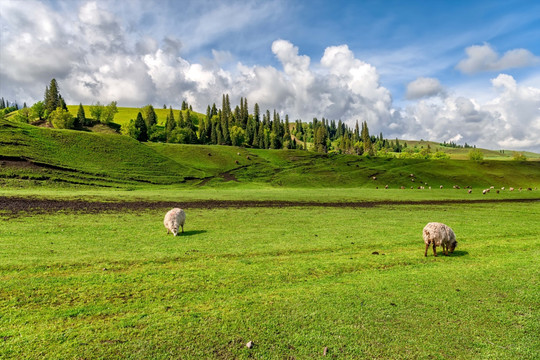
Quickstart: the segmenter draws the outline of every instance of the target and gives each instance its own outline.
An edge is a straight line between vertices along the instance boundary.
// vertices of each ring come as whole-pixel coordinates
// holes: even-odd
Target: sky
[[[142,107],[147,104],[179,108],[184,99],[197,111],[205,114],[207,105],[221,105],[222,94],[228,93],[234,107],[243,96],[251,109],[256,102],[263,111],[275,109],[293,120],[311,121],[314,117],[345,121],[352,128],[356,121],[367,121],[371,134],[382,132],[386,138],[415,139],[453,142],[487,148],[540,151],[540,2],[535,0],[421,1],[270,0],[266,1],[169,0],[70,0],[66,1],[0,0],[0,95],[7,100],[30,105],[42,99],[46,87],[54,77],[67,104],[84,104],[118,102],[118,106]]]

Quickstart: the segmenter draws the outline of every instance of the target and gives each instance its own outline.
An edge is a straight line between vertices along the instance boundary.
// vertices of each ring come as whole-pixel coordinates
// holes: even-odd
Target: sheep
[[[440,185],[440,189],[443,189],[443,185]]]
[[[513,192],[511,191],[514,191],[514,189],[515,188],[511,187],[510,186],[509,191]]]
[[[471,194],[472,193],[472,189],[469,189],[468,192],[468,194]]]
[[[444,255],[448,256],[448,252],[453,253],[457,245],[455,234],[451,228],[444,224],[436,222],[430,222],[424,227],[423,232],[423,238],[426,246],[424,256],[427,257],[427,252],[430,244],[433,244],[433,251],[435,258],[437,255],[436,250],[436,246],[442,246]]]
[[[178,208],[174,208],[166,213],[164,220],[164,225],[167,230],[167,234],[169,234],[169,230],[176,237],[180,226],[182,229],[182,233],[184,233],[184,226],[186,217],[185,213],[182,209]]]

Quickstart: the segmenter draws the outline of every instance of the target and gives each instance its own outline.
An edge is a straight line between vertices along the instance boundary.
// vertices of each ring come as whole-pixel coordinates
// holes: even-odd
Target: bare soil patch
[[[186,209],[242,208],[250,208],[265,207],[270,208],[293,207],[323,207],[346,208],[370,208],[378,206],[388,206],[419,205],[423,206],[453,204],[492,203],[519,203],[538,202],[540,199],[506,199],[470,200],[394,201],[390,200],[378,201],[334,202],[291,201],[269,200],[260,201],[250,200],[214,200],[178,201],[92,201],[77,199],[51,199],[24,197],[18,197],[0,196],[0,215],[9,218],[17,217],[23,214],[43,214],[61,212],[71,212],[94,213],[125,211],[138,211],[179,207]]]

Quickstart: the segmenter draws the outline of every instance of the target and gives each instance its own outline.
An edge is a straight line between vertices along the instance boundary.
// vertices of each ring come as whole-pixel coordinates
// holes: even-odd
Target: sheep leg
[[[425,252],[424,256],[427,257],[427,252],[429,248],[429,244],[426,244],[425,251]]]
[[[443,245],[443,251],[445,256],[448,256],[448,245]]]
[[[435,257],[437,257],[436,249],[436,245],[437,244],[433,243],[433,252]]]
[[[184,229],[182,224],[181,226],[182,230],[182,233],[184,233]]]

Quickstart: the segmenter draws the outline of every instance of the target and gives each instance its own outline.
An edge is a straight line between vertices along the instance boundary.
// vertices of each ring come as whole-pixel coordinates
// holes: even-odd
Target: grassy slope
[[[117,183],[134,183],[141,182],[170,183],[183,181],[184,177],[200,175],[200,172],[177,163],[166,157],[158,154],[147,146],[128,137],[106,134],[88,133],[69,130],[55,130],[20,124],[13,126],[9,122],[0,121],[0,137],[3,143],[0,151],[2,156],[21,157],[45,164],[55,166],[61,169],[33,168],[21,169],[31,177],[32,172],[36,172],[36,177],[49,177],[53,179],[92,184],[96,177],[103,178],[96,183],[108,182]],[[19,170],[13,169],[14,175]]]
[[[138,112],[141,111],[141,108],[118,107],[119,112],[115,115],[114,122],[120,125],[128,124],[131,119],[136,119]],[[163,126],[169,113],[169,109],[158,108],[154,108],[158,119],[158,124]],[[78,111],[79,105],[68,105],[68,109],[73,116],[76,116]],[[90,107],[89,105],[83,105],[84,110],[87,118],[91,118]],[[179,117],[179,110],[173,108],[173,115],[177,121]],[[205,115],[195,112],[191,112],[198,120]],[[186,111],[183,111],[185,116]]]
[[[221,186],[234,187],[241,186],[332,187],[383,187],[387,184],[392,187],[417,187],[426,183],[432,186],[442,185],[446,187],[454,185],[480,187],[496,186],[533,187],[540,186],[540,162],[534,161],[521,162],[488,160],[479,162],[452,160],[433,161],[429,160],[381,158],[370,159],[351,155],[328,155],[302,151],[264,150],[217,146],[187,145],[151,143],[144,144],[123,136],[43,128],[14,123],[4,120],[0,122],[0,156],[19,156],[40,163],[57,166],[62,169],[30,167],[22,168],[0,167],[0,176],[5,179],[13,178],[15,182],[26,178],[30,180],[57,180],[91,185],[130,186],[151,183],[165,185],[183,183],[186,178],[194,178],[188,184],[197,185],[204,179],[205,186]],[[410,173],[415,175],[415,182],[411,181]]]
[[[331,358],[379,359],[537,359],[539,355],[538,259],[540,242],[536,228],[540,204],[479,204],[464,206],[385,206],[368,209],[305,208],[188,210],[185,235],[178,237],[166,236],[162,223],[163,212],[88,214],[59,213],[39,216],[39,227],[31,216],[2,221],[0,251],[3,260],[0,266],[0,358],[183,358],[187,359],[218,358],[312,359],[321,357],[325,346]],[[451,224],[460,242],[453,257],[424,258],[421,231],[426,222],[436,220]],[[245,348],[248,341],[256,343],[252,351]]]

